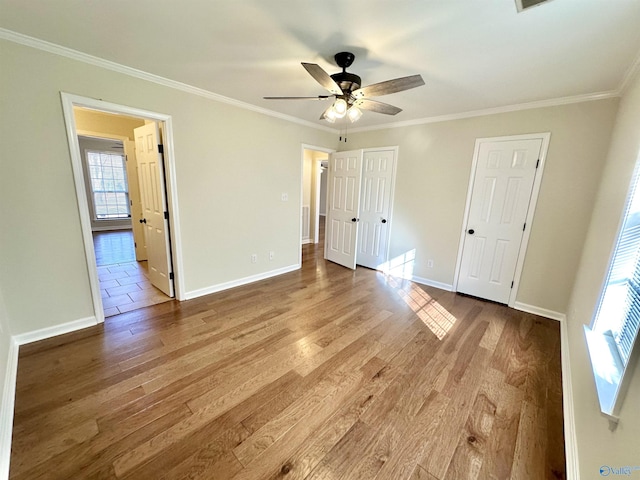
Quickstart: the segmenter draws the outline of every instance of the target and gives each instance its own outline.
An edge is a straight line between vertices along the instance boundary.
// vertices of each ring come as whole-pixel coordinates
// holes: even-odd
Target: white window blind
[[[638,185],[640,178],[640,164],[638,164],[633,175],[620,231],[618,235],[603,291],[593,324],[593,328],[585,327],[586,338],[597,387],[600,404],[602,412],[615,419],[621,403],[625,388],[625,372],[631,360],[640,325],[640,189]]]
[[[98,220],[130,218],[130,208],[128,188],[126,173],[125,157],[121,154],[93,151],[87,151],[87,159],[95,218]]]
[[[636,168],[621,230],[615,248],[603,296],[594,323],[594,330],[600,332],[610,332],[615,342],[621,361],[626,368],[631,352],[640,323],[640,190],[637,186],[639,169]]]

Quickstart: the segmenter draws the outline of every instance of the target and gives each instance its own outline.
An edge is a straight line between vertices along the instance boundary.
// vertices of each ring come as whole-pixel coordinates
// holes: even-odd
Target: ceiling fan
[[[302,65],[313,78],[323,87],[332,94],[307,97],[262,97],[269,100],[321,100],[336,97],[335,102],[323,112],[320,118],[333,123],[338,119],[347,116],[351,122],[357,121],[362,115],[361,109],[389,115],[395,115],[403,110],[402,109],[370,98],[399,92],[424,85],[424,81],[420,75],[415,75],[398,78],[366,86],[361,88],[361,77],[345,70],[355,61],[355,55],[350,52],[339,52],[334,57],[337,65],[342,68],[342,72],[330,75],[317,64],[302,62]]]

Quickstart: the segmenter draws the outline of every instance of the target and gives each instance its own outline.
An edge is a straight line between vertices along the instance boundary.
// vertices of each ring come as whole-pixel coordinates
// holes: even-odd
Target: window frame
[[[601,412],[614,425],[618,423],[621,408],[634,368],[638,361],[639,352],[640,324],[631,337],[631,345],[626,362],[610,328],[613,322],[625,325],[632,309],[627,310],[623,315],[624,323],[613,320],[608,324],[599,326],[605,319],[601,317],[605,300],[610,286],[620,284],[621,280],[612,276],[614,269],[621,267],[616,259],[625,252],[620,247],[624,232],[633,227],[627,221],[640,211],[635,205],[638,212],[632,211],[632,204],[640,202],[640,157],[636,162],[632,176],[627,188],[624,206],[610,255],[605,275],[591,323],[583,326]],[[640,250],[634,258],[633,268],[622,281],[627,282],[640,272]],[[640,236],[634,240],[636,248],[640,249]],[[640,296],[634,303],[640,310]],[[626,286],[626,294],[630,287]]]
[[[93,148],[86,148],[84,158],[86,170],[88,191],[91,203],[93,220],[96,222],[121,221],[132,219],[130,194],[126,164],[127,159],[124,153],[120,152],[114,152]],[[122,170],[124,178],[125,191],[115,190],[110,190],[98,191],[94,190],[93,179],[91,171],[92,166],[90,163],[90,158],[91,154],[115,156],[122,158]],[[125,197],[125,203],[127,210],[126,216],[123,214],[118,216],[108,217],[100,217],[98,213],[98,208],[96,204],[96,195],[101,193],[124,193]]]

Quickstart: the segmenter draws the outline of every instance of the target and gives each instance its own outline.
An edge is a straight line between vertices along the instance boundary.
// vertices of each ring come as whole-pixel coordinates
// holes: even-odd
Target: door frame
[[[301,241],[302,235],[302,215],[304,188],[304,168],[305,150],[317,151],[329,154],[336,152],[336,150],[327,147],[323,147],[302,143],[301,148],[300,173],[300,193],[299,204],[300,220],[298,236],[299,240],[299,264],[302,265],[302,245]],[[314,177],[311,182],[316,186],[314,200],[315,204],[315,208],[313,213],[314,217],[313,221],[315,225],[314,230],[314,244],[318,244],[319,216],[319,197],[320,199],[319,185],[320,175],[318,175],[318,169],[315,168]],[[319,163],[318,165],[314,164],[314,167],[318,167]]]
[[[88,203],[85,187],[85,181],[82,168],[82,159],[77,138],[78,134],[75,121],[74,107],[82,107],[114,114],[121,114],[155,121],[162,124],[164,149],[163,160],[166,180],[165,185],[167,196],[167,207],[169,214],[171,253],[174,270],[174,287],[176,298],[184,301],[183,266],[180,225],[178,214],[176,173],[172,121],[172,116],[117,104],[82,96],[61,92],[61,97],[72,166],[86,260],[95,318],[97,323],[102,323],[105,319],[96,260],[95,255]]]
[[[481,143],[492,142],[542,139],[539,162],[535,176],[525,222],[530,227],[525,229],[521,242],[515,269],[513,284],[507,305],[512,308],[515,306],[518,291],[526,253],[534,218],[537,203],[549,146],[551,132],[494,137],[476,138],[467,193],[465,209],[460,235],[456,266],[453,284],[453,291],[457,293],[457,288],[460,272],[468,219],[476,173],[480,147]]]

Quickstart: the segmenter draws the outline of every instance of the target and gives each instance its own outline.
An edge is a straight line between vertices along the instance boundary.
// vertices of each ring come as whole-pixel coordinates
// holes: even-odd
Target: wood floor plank
[[[256,283],[183,302],[172,301],[108,318],[104,325],[20,347],[10,475],[11,480],[66,479],[294,479],[441,480],[450,479],[565,478],[559,329],[557,322],[478,299],[417,284],[363,268],[352,271],[323,260],[322,245],[304,245],[302,269]]]

